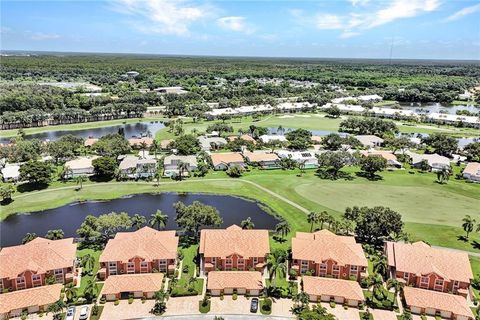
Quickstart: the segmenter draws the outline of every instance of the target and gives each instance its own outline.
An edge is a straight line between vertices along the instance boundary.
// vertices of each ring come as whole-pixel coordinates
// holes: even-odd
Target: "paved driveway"
[[[377,309],[369,309],[375,320],[398,320],[394,311],[383,310]]]
[[[180,315],[191,315],[200,314],[199,309],[199,301],[201,300],[201,296],[191,296],[187,297],[170,297],[167,303],[167,309],[163,316]]]
[[[226,295],[222,301],[219,297],[211,297],[211,306],[210,313],[215,314],[250,314],[250,301],[243,296],[237,296],[237,300],[233,300],[231,295]],[[258,314],[261,313],[257,310]]]
[[[332,314],[340,320],[359,320],[360,318],[359,313],[359,309],[351,307],[345,310],[343,306],[337,304],[335,308],[331,308],[329,303],[321,303],[321,305],[327,309],[327,312]]]
[[[104,308],[100,320],[106,320],[119,319],[117,320],[126,319],[130,319],[148,317],[153,316],[150,312],[156,301],[152,300],[147,300],[143,304],[140,299],[134,299],[133,304],[128,304],[128,300],[120,300],[119,305],[115,306],[113,302],[108,302],[104,304]]]

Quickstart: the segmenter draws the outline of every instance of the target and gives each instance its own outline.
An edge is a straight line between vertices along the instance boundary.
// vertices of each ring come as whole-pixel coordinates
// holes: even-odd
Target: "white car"
[[[65,320],[74,320],[75,314],[75,309],[76,311],[75,307],[69,307],[67,311]]]
[[[89,316],[89,307],[87,306],[83,306],[82,308],[81,306],[79,320],[87,320]]]

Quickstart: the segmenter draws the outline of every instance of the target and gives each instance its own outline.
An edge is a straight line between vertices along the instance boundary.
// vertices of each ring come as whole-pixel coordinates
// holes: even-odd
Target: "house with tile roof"
[[[471,162],[469,163],[468,163],[463,171],[463,177],[468,180],[475,182],[480,182],[480,163],[476,162]]]
[[[245,230],[236,225],[233,225],[225,229],[205,229],[201,230],[199,250],[201,259],[200,264],[202,273],[208,273],[217,269],[227,271],[236,270],[241,271],[254,269],[258,271],[264,271],[267,257],[270,252],[268,230],[258,230],[260,229]]]
[[[107,301],[111,301],[127,297],[131,294],[135,298],[153,298],[155,293],[163,288],[163,280],[164,276],[163,273],[145,273],[143,274],[110,275],[105,281],[101,291],[101,296],[105,298]]]
[[[170,274],[174,272],[176,265],[178,243],[179,239],[175,234],[175,230],[167,231],[158,231],[147,226],[133,232],[120,232],[116,234],[114,238],[109,240],[104,250],[100,256],[100,269],[98,273],[98,277],[103,280],[112,275],[132,274],[143,273],[151,273],[157,271]]]
[[[415,314],[424,314],[430,316],[439,316],[443,319],[468,320],[473,320],[475,317],[468,305],[467,300],[462,296],[416,288],[406,286],[403,290],[404,297],[406,306]]]
[[[94,168],[92,162],[99,157],[97,156],[90,157],[81,157],[65,162],[64,167],[66,171],[65,178],[74,178],[80,176],[90,176],[94,174]]]
[[[230,142],[235,141],[233,140],[239,139],[256,144],[256,140],[251,136],[246,134],[244,134],[240,135],[228,136],[227,139]]]
[[[357,307],[360,303],[364,303],[365,300],[362,289],[358,283],[359,282],[348,280],[320,277],[308,276],[303,276],[303,291],[308,294],[311,302],[328,302],[333,301],[340,304]]]
[[[420,241],[413,243],[406,243],[386,242],[385,249],[391,276],[408,286],[412,286],[424,289],[433,290],[443,292],[451,292],[455,294],[459,294],[465,297],[468,295],[468,290],[473,277],[472,271],[467,253],[453,251],[445,249],[433,248],[425,243]]]
[[[250,152],[246,151],[243,154],[244,157],[247,162],[247,163],[255,165],[263,169],[273,169],[280,168],[278,162],[280,158],[274,153],[259,150],[259,151]]]
[[[193,155],[181,156],[183,155],[169,155],[164,158],[163,168],[164,168],[163,176],[170,177],[179,175],[179,170],[178,165],[183,162],[188,164],[188,170],[183,172],[183,176],[189,176],[191,172],[198,170],[198,164],[197,157]]]
[[[207,289],[211,294],[213,296],[218,296],[222,294],[232,294],[235,292],[238,294],[247,294],[251,296],[259,296],[264,287],[264,280],[262,277],[262,273],[258,271],[212,271],[208,273]]]
[[[211,155],[212,165],[213,163],[214,170],[227,170],[227,169],[236,165],[242,167],[242,168],[246,167],[246,164],[243,157],[240,153],[234,152],[227,152],[223,153],[212,153]]]
[[[38,237],[26,244],[2,248],[0,252],[0,259],[3,263],[0,264],[0,293],[5,289],[12,291],[42,286],[46,285],[47,280],[51,277],[58,283],[65,283],[73,281],[75,277],[76,244],[72,238],[53,240]]]
[[[325,229],[313,233],[297,232],[295,237],[292,240],[292,258],[291,269],[298,274],[304,274],[308,272],[315,276],[328,277],[343,279],[352,279],[359,280],[367,275],[367,271],[368,263],[360,244],[356,243],[355,238],[350,236],[339,236]]]
[[[380,150],[371,149],[367,150],[361,150],[359,153],[365,157],[372,156],[379,156],[383,158],[387,161],[387,165],[388,167],[397,168],[401,168],[402,164],[398,161],[396,155],[391,152],[392,151]]]
[[[25,309],[28,313],[43,312],[47,312],[48,306],[54,303],[60,299],[61,291],[63,287],[61,284],[50,285],[32,288],[0,294],[0,319],[9,319],[12,317],[19,317]]]

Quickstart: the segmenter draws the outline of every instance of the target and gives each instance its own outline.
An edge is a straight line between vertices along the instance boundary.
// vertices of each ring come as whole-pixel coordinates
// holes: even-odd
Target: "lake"
[[[30,139],[36,138],[37,139],[54,141],[65,135],[69,134],[86,139],[87,138],[98,138],[108,134],[117,133],[120,128],[124,128],[124,134],[126,138],[136,137],[144,135],[149,135],[154,136],[156,131],[165,127],[164,123],[157,121],[144,121],[135,123],[110,126],[96,128],[75,130],[72,131],[68,130],[56,130],[45,132],[28,135],[25,138]],[[11,138],[0,138],[0,143],[8,143]]]
[[[169,220],[166,229],[180,229],[175,222],[175,211],[173,207],[174,202],[180,201],[188,205],[195,201],[216,207],[224,221],[221,227],[227,227],[233,224],[238,224],[250,216],[256,228],[273,229],[279,220],[262,209],[259,203],[236,197],[230,196],[185,193],[187,194],[169,193],[160,194],[139,194],[107,201],[91,201],[71,204],[56,208],[27,214],[12,215],[0,223],[0,246],[2,247],[20,244],[26,233],[35,233],[39,236],[45,236],[48,230],[55,229],[63,229],[66,237],[77,237],[76,232],[87,215],[99,216],[101,214],[113,212],[126,212],[131,216],[137,213],[148,217],[159,209],[165,214],[169,216]]]

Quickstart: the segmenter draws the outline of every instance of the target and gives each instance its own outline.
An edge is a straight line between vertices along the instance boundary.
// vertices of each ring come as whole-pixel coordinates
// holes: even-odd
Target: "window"
[[[159,260],[159,271],[161,272],[165,272],[167,269],[167,261],[166,259],[163,259]]]
[[[110,275],[116,275],[117,273],[117,263],[115,262],[109,262],[108,265],[108,270]]]
[[[143,273],[148,272],[148,262],[142,261],[140,265],[140,272]]]
[[[321,263],[320,266],[320,270],[326,270],[327,269],[327,265],[325,263]]]
[[[357,272],[358,270],[358,266],[355,265],[351,265],[350,267],[350,271],[353,272]]]
[[[309,265],[309,261],[303,260],[301,262],[301,273],[304,273],[308,271]]]
[[[0,291],[4,292],[3,291],[4,289],[3,280],[3,279],[0,279]]]
[[[63,275],[63,269],[56,269],[55,268],[54,273],[56,280],[57,283],[62,283],[64,282]]]
[[[409,273],[405,272],[403,275],[403,279],[407,281],[408,283],[409,277]]]
[[[128,262],[127,265],[127,273],[135,273],[135,266],[134,262]]]
[[[258,262],[258,258],[257,257],[253,257],[253,263],[255,266]]]
[[[239,258],[237,261],[237,266],[238,268],[243,270],[244,268],[244,260],[243,258]]]
[[[216,265],[216,257],[212,257],[214,258],[211,258],[211,262],[215,267]]]
[[[453,288],[458,288],[460,286],[460,282],[458,281],[454,281],[453,286]]]
[[[421,277],[420,287],[428,287],[429,283],[429,278],[427,277]]]
[[[333,273],[335,274],[339,274],[340,270],[340,266],[337,265],[333,265]]]
[[[229,270],[231,269],[233,261],[232,260],[232,259],[227,258],[225,264],[226,269]]]
[[[17,276],[16,281],[17,288],[25,288],[25,278],[23,277],[18,277]]]

